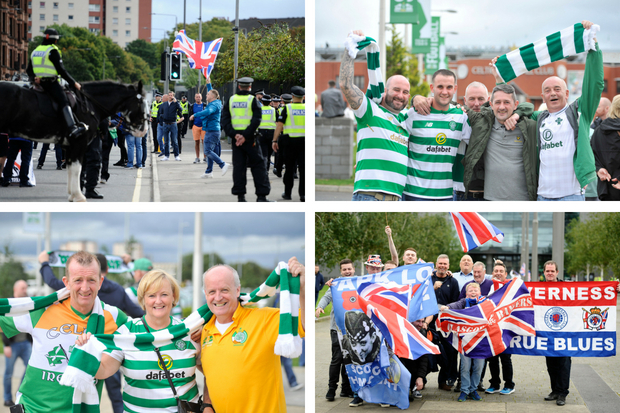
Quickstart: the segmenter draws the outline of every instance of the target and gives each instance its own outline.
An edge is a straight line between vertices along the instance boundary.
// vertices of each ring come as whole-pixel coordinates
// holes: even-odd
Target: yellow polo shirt
[[[223,336],[215,326],[215,316],[203,327],[201,338],[201,359],[210,398],[216,412],[235,413],[257,412],[266,413],[286,413],[286,405],[283,384],[280,357],[274,354],[274,347],[278,336],[279,322],[279,309],[271,308],[245,308],[239,305],[233,316],[233,323]],[[298,331],[303,338],[304,332],[300,321]]]

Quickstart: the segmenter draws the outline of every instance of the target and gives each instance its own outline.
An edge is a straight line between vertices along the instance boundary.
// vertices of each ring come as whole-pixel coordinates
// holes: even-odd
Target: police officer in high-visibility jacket
[[[81,124],[76,124],[66,96],[59,82],[60,76],[67,81],[70,87],[80,90],[82,86],[74,80],[64,67],[62,62],[61,51],[56,45],[60,37],[58,33],[55,29],[45,29],[42,44],[32,52],[27,71],[31,82],[39,84],[60,106],[64,120],[67,126],[70,138],[77,137],[85,131],[85,127]]]
[[[294,175],[297,164],[299,168],[299,194],[301,202],[305,202],[305,105],[302,101],[305,94],[305,89],[299,86],[294,86],[291,90],[293,97],[292,103],[285,105],[278,117],[274,134],[273,143],[273,147],[274,151],[278,152],[278,139],[282,131],[289,135],[288,147],[285,162],[286,167],[284,177],[285,192],[282,194],[282,198],[288,200],[292,199],[291,195],[294,182]]]
[[[261,120],[261,111],[256,100],[250,93],[253,78],[244,77],[237,80],[239,91],[234,95],[223,106],[221,123],[224,131],[232,140],[233,181],[232,194],[237,196],[239,202],[245,202],[247,175],[246,167],[250,167],[257,195],[257,202],[269,202],[267,196],[271,190],[263,158],[261,157],[255,144],[255,135]]]
[[[155,101],[152,102],[151,109],[151,117],[150,117],[152,129],[152,135],[154,147],[153,153],[159,152],[158,137],[157,131],[158,125],[158,111],[159,107],[162,103],[162,94],[156,93],[155,97]]]
[[[187,96],[183,95],[181,99],[180,105],[182,109],[182,115],[184,119],[182,125],[182,131],[180,131],[179,136],[183,137],[184,139],[187,132],[189,121],[189,103],[187,99]]]
[[[261,122],[259,128],[259,138],[261,153],[265,161],[266,170],[268,175],[271,157],[273,151],[272,146],[273,134],[276,127],[277,109],[271,106],[271,97],[268,95],[263,95],[261,101],[262,105],[261,110]]]

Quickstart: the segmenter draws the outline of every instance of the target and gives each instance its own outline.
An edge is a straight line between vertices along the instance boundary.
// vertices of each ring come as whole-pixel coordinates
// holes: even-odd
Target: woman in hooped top
[[[120,369],[124,376],[123,400],[126,411],[177,412],[177,402],[155,351],[124,351],[115,350],[102,355],[100,368],[94,378],[105,379]],[[145,310],[146,315],[138,319],[131,319],[119,329],[118,333],[152,333],[181,323],[181,321],[172,317],[171,312],[179,299],[179,287],[175,279],[162,270],[152,270],[143,277],[139,285],[137,293],[140,306]],[[200,345],[187,336],[182,339],[159,349],[180,399],[198,403],[200,397],[196,382],[195,371],[200,359]],[[91,336],[89,332],[79,337],[75,344],[84,345]]]

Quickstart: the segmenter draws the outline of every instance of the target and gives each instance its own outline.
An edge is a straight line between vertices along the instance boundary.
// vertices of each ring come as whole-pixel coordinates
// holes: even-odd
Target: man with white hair
[[[547,111],[533,113],[537,121],[540,163],[538,189],[538,201],[585,201],[582,189],[590,182],[596,179],[595,165],[587,130],[580,128],[580,119],[585,119],[588,126],[594,117],[604,86],[604,78],[602,53],[596,44],[596,50],[588,50],[583,81],[582,95],[572,103],[568,104],[569,93],[565,80],[555,76],[547,78],[542,85],[542,95]],[[582,21],[585,30],[592,28],[592,22]]]
[[[239,275],[232,267],[225,265],[216,265],[204,273],[204,290],[208,306],[214,316],[203,328],[201,338],[201,358],[205,379],[203,413],[224,412],[232,413],[251,412],[286,412],[286,406],[279,355],[274,354],[274,346],[279,334],[280,310],[272,308],[246,308],[240,305],[240,282]],[[299,308],[299,333],[303,337],[305,324],[304,308],[305,304],[305,268],[293,256],[288,263],[288,271],[294,276],[300,276]],[[243,386],[243,397],[239,397],[239,386]]]
[[[407,177],[407,159],[409,134],[400,126],[405,117],[402,111],[406,106],[409,98],[410,84],[404,76],[394,75],[387,80],[384,93],[380,105],[367,97],[354,83],[354,60],[346,50],[342,57],[340,72],[340,88],[349,104],[354,111],[358,126],[355,180],[352,201],[400,201]],[[365,36],[361,31],[353,31],[354,35]]]

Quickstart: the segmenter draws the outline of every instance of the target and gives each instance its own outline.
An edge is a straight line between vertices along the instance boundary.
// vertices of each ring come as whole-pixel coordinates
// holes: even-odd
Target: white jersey
[[[559,112],[549,114],[540,127],[539,133],[540,161],[538,193],[542,197],[554,199],[572,195],[577,195],[581,193],[581,188],[576,176],[574,168],[575,141],[574,132],[567,118],[567,106]]]
[[[125,290],[126,293],[132,302],[133,302],[137,305],[139,305],[137,294],[137,288],[134,286],[130,286],[132,287],[127,287]]]

